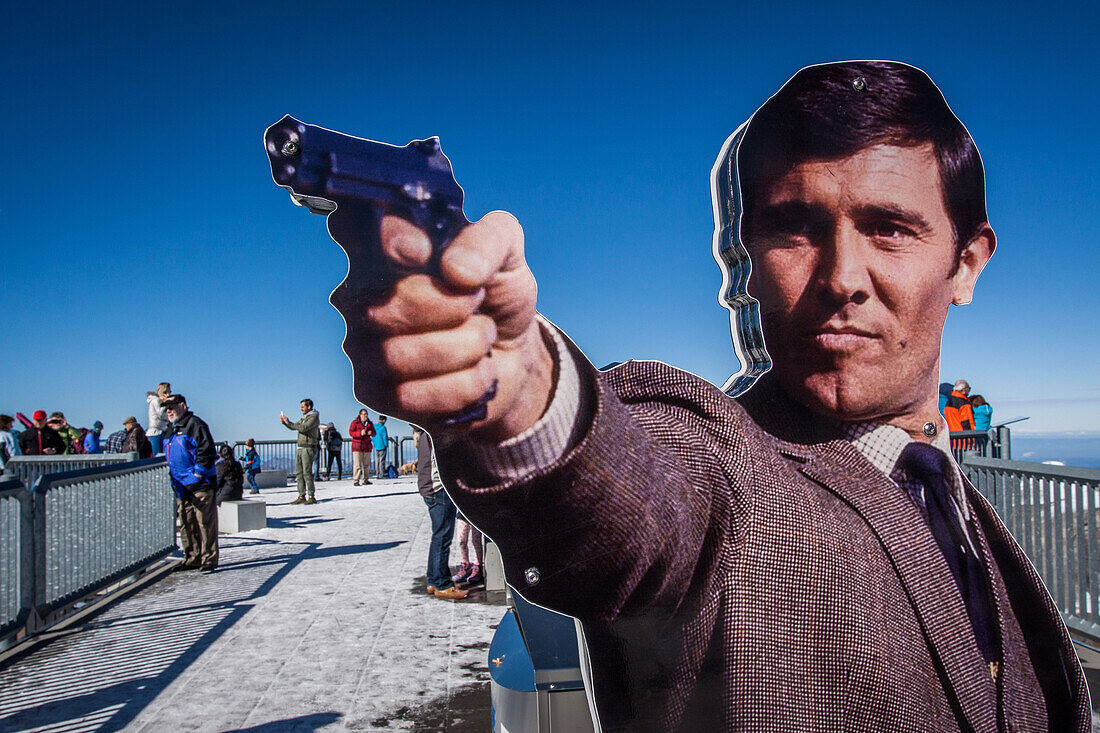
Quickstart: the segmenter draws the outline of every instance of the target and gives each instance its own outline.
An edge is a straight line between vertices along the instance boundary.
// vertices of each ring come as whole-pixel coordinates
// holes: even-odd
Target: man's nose
[[[871,288],[867,244],[861,234],[851,223],[841,222],[828,240],[822,245],[817,274],[820,290],[827,299],[840,305],[849,303],[862,304],[870,298]]]

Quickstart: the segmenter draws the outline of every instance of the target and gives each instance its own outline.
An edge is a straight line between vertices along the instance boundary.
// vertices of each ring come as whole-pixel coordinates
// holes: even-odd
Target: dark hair
[[[311,409],[315,406],[314,405],[313,401],[309,398],[304,398],[299,402],[302,403],[307,404],[310,409]]]
[[[865,62],[826,63],[802,69],[751,117],[738,150],[738,172],[743,200],[742,234],[746,236],[751,232],[752,197],[796,164],[813,159],[838,159],[848,157],[870,146],[884,143],[903,147],[932,143],[941,177],[945,208],[952,223],[959,253],[987,220],[983,163],[969,133],[948,106],[941,92],[924,71],[899,62]]]
[[[250,448],[255,446],[255,441],[253,438],[249,438],[246,442],[246,447],[250,447]]]
[[[233,450],[228,444],[224,443],[219,446],[218,451],[218,455],[223,458],[227,458],[233,455]]]
[[[3,426],[11,427],[13,423],[14,418],[12,416],[5,414],[0,414],[0,429],[7,429]]]
[[[969,401],[971,402],[972,406],[977,406],[986,405],[987,403],[982,395],[978,394],[979,395],[973,395],[969,397]]]

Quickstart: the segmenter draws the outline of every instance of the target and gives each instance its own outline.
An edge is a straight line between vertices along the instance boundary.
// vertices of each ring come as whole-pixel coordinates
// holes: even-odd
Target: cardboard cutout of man
[[[524,259],[522,230],[514,218],[499,211],[464,229],[445,251],[436,275],[420,271],[432,257],[429,237],[405,220],[388,216],[380,222],[384,256],[404,271],[383,299],[344,313],[358,399],[388,414],[431,428],[444,478],[464,513],[502,548],[509,583],[529,600],[580,619],[591,661],[590,689],[603,730],[885,730],[900,731],[1089,730],[1088,694],[1065,628],[1036,573],[989,506],[950,461],[945,422],[936,409],[940,340],[949,305],[967,303],[996,243],[985,212],[983,167],[971,138],[924,72],[893,62],[849,62],[803,68],[730,139],[715,166],[716,255],[725,268],[722,298],[729,309],[742,370],[721,390],[695,376],[656,362],[630,362],[601,374],[555,326],[536,315],[536,283]],[[445,421],[496,385],[486,418],[467,426]]]

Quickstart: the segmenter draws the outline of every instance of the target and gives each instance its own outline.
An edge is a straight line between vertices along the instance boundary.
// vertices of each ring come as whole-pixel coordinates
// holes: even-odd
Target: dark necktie
[[[981,560],[974,552],[951,499],[952,485],[950,478],[953,468],[944,453],[927,444],[911,442],[903,450],[895,467],[923,485],[928,525],[950,569],[964,601],[978,647],[987,663],[999,659],[998,639],[995,627],[995,616],[987,575]]]

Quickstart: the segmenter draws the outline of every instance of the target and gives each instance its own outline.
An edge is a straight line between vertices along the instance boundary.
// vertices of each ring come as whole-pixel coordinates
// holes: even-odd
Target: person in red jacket
[[[349,431],[352,442],[353,472],[354,486],[370,485],[369,476],[370,459],[369,454],[372,448],[371,438],[375,435],[375,429],[369,417],[367,409],[361,409],[357,417],[350,422]]]

